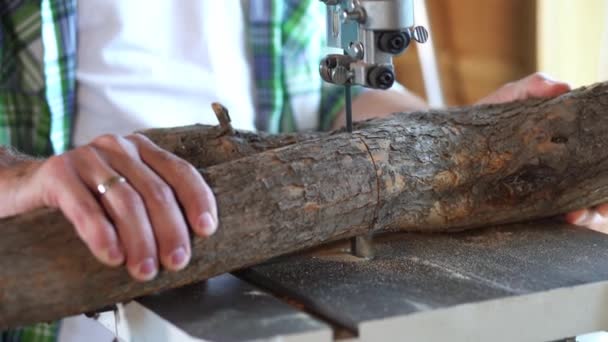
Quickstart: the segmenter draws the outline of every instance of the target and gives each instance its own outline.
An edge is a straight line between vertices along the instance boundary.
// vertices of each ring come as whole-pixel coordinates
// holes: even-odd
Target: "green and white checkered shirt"
[[[0,29],[0,144],[12,146],[23,152],[34,155],[47,155],[63,152],[69,148],[75,112],[75,79],[77,44],[77,0],[0,0],[0,15],[2,22]],[[318,103],[316,120],[318,130],[328,129],[343,104],[342,89],[324,84],[317,72],[324,42],[324,6],[319,0],[250,0],[248,28],[249,47],[252,53],[252,66],[256,88],[256,128],[274,133],[297,130],[296,118],[302,110],[302,103]],[[36,59],[35,49],[42,49],[43,60]]]
[[[48,155],[54,152],[59,153],[65,151],[68,146],[74,110],[76,45],[76,0],[1,0],[0,5],[1,25],[0,30],[0,144],[11,145],[24,152],[34,155]],[[36,60],[34,49],[43,49],[43,60]]]
[[[69,148],[75,113],[77,34],[77,0],[0,0],[0,145],[10,145],[25,153],[40,156],[62,153]],[[247,31],[249,48],[252,53],[252,66],[256,89],[256,128],[274,133],[297,130],[297,118],[305,104],[315,104],[317,129],[328,130],[344,103],[341,88],[324,85],[318,73],[318,66],[324,44],[324,6],[319,0],[250,0]],[[58,329],[56,324],[43,324],[0,334],[0,341],[54,341]],[[42,61],[34,56],[43,55]]]

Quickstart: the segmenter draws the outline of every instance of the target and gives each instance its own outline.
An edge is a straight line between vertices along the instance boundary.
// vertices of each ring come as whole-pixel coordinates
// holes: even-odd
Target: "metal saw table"
[[[376,256],[372,261],[352,257],[340,243],[308,254],[289,256],[230,275],[221,276],[202,283],[144,298],[121,306],[117,323],[120,338],[137,341],[203,340],[226,341],[265,340],[304,341],[360,340],[365,341],[401,340],[406,341],[550,341],[608,328],[608,235],[570,226],[554,221],[531,223],[446,234],[395,233],[382,236],[376,242]]]

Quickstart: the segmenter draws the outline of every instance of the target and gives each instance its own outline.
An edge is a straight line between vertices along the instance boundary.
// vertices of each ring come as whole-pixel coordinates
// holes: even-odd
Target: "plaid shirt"
[[[0,29],[0,144],[13,146],[23,152],[34,155],[47,155],[64,152],[69,148],[75,112],[75,79],[77,44],[76,0],[0,0],[0,15],[2,22]],[[324,43],[324,6],[319,0],[249,0],[248,41],[253,60],[253,72],[256,88],[256,128],[273,133],[297,131],[297,117],[313,110],[315,127],[320,130],[329,129],[337,113],[344,106],[341,88],[323,84],[317,70]],[[36,60],[35,49],[42,49],[43,60]]]
[[[69,148],[75,110],[75,81],[77,42],[76,36],[77,20],[76,0],[0,0],[0,145],[11,145],[23,152],[33,155],[47,155],[64,152]],[[344,104],[342,88],[324,85],[318,73],[318,66],[324,44],[324,6],[319,0],[249,0],[248,41],[253,60],[253,71],[256,88],[256,128],[274,133],[298,130],[298,115],[314,114],[315,126],[320,130],[328,130]],[[15,331],[0,333],[0,341],[54,341],[57,330],[57,324],[43,324]],[[36,60],[36,49],[42,49],[43,60]]]
[[[68,147],[74,111],[76,40],[76,0],[0,0],[1,25],[0,30],[0,144],[11,145],[24,152],[34,155],[48,155],[54,152],[59,153],[65,151]],[[43,60],[37,60],[34,53],[35,49],[43,49]]]

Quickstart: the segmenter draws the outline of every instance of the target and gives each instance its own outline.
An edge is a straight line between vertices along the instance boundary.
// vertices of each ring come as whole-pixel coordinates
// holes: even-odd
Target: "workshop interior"
[[[434,50],[425,55],[417,49],[432,49],[427,45],[414,44],[409,51],[396,59],[399,81],[419,94],[424,94],[427,99],[436,99],[438,105],[466,105],[478,100],[500,86],[536,71],[544,72],[553,77],[570,83],[573,88],[605,80],[607,76],[606,10],[604,1],[490,1],[481,3],[476,1],[424,1],[425,6],[415,6],[417,25],[422,20],[430,20]],[[440,86],[434,83],[433,64],[425,61],[424,55],[436,60]]]
[[[608,299],[608,234],[575,228],[563,222],[547,220],[448,233],[364,233],[273,258],[230,273],[120,303],[66,320],[62,329],[91,341],[508,341],[565,341],[608,342]],[[318,0],[327,11],[324,24],[327,38],[326,56],[319,63],[319,76],[328,84],[342,88],[345,105],[345,134],[354,134],[358,129],[352,118],[352,100],[357,91],[390,89],[396,82],[425,99],[433,109],[471,105],[508,83],[539,71],[576,88],[608,81],[608,0]]]

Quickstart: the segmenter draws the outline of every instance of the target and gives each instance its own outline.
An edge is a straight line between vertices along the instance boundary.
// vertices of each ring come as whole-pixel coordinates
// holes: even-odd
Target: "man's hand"
[[[530,98],[537,98],[556,97],[571,90],[570,86],[567,83],[556,81],[541,73],[535,73],[520,80],[506,84],[490,95],[477,102],[477,104],[495,104],[527,99]]]
[[[97,259],[110,266],[119,266],[126,262],[127,269],[134,278],[141,281],[151,280],[158,273],[159,261],[167,269],[175,271],[182,269],[188,264],[191,256],[189,226],[200,236],[211,236],[218,227],[218,215],[213,193],[195,168],[183,160],[159,148],[144,136],[136,134],[126,137],[108,135],[97,138],[92,143],[46,160],[31,160],[0,168],[0,217],[7,217],[43,207],[59,208],[75,227],[76,231]],[[108,183],[107,193],[101,194],[98,190],[98,185]],[[106,182],[123,176],[127,182]]]
[[[534,74],[521,80],[505,85],[494,93],[483,99],[478,103],[486,103],[484,104],[507,102],[515,100],[523,100],[529,98],[554,97],[563,94],[571,89],[568,84],[551,80],[542,74]],[[585,227],[605,233],[608,233],[608,204],[604,204],[593,208],[580,210],[566,214],[566,220],[570,223]]]

